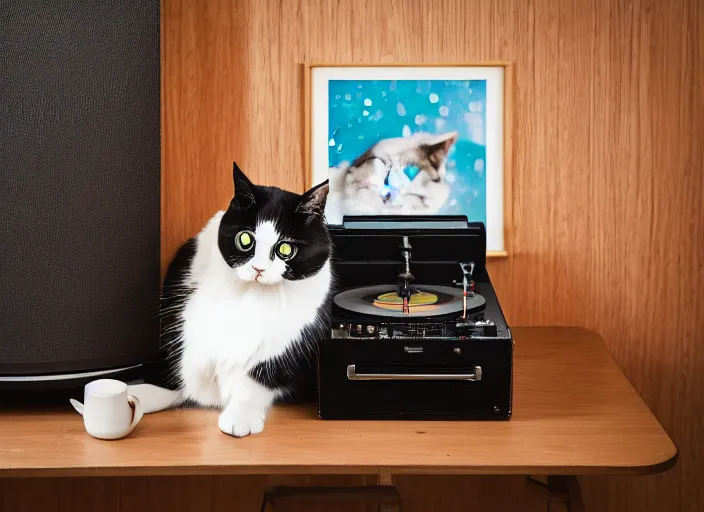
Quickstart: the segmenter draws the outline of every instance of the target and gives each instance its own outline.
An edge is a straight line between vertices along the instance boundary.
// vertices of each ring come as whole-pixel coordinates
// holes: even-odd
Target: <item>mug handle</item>
[[[128,395],[127,398],[128,401],[134,409],[133,419],[128,429],[124,435],[129,435],[136,427],[142,418],[143,416],[143,410],[141,404],[139,400],[136,396],[132,395]]]

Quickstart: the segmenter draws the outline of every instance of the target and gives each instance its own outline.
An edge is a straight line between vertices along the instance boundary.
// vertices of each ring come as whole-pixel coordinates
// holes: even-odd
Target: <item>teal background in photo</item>
[[[447,202],[438,214],[464,214],[472,221],[486,221],[486,80],[330,80],[328,92],[328,145],[329,167],[352,161],[379,140],[392,137],[400,137],[419,132],[440,133],[458,131],[458,139],[451,149],[447,164],[447,180],[451,186],[451,192]],[[404,170],[411,179],[419,170],[415,168]]]

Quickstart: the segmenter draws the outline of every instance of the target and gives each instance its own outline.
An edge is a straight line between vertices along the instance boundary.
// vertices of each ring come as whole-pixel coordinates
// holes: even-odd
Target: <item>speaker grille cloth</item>
[[[140,362],[153,352],[158,343],[158,325],[155,316],[159,286],[160,170],[159,1],[42,1],[16,0],[0,2],[0,345],[0,373],[33,373],[37,371],[70,371]]]

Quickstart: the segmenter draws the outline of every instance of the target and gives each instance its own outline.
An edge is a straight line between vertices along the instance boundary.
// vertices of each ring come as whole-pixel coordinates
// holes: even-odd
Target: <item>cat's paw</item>
[[[257,434],[263,431],[266,413],[256,408],[241,407],[227,408],[221,413],[218,420],[218,426],[223,433],[236,437],[244,437],[251,434]]]

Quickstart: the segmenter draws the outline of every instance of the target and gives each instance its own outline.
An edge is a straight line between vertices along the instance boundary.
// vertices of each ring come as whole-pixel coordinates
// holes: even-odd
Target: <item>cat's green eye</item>
[[[235,244],[237,248],[241,251],[246,252],[250,250],[254,245],[254,234],[248,231],[241,231],[236,235],[235,240]]]
[[[277,247],[277,253],[279,257],[283,260],[288,260],[294,257],[296,250],[295,246],[287,242],[281,242]]]

